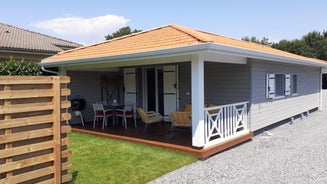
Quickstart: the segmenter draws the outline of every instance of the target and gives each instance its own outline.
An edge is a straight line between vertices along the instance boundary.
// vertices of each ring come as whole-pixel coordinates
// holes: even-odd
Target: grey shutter
[[[266,98],[271,99],[275,97],[275,74],[267,74],[266,77]]]
[[[290,74],[285,74],[285,95],[290,95],[291,93],[291,85],[290,78]]]
[[[124,86],[125,90],[124,97],[124,101],[125,105],[127,103],[132,104],[136,104],[136,75],[135,68],[125,68],[124,71]]]
[[[169,65],[163,67],[164,93],[164,115],[165,121],[169,121],[169,115],[171,112],[175,112],[177,108],[177,66],[173,65]]]

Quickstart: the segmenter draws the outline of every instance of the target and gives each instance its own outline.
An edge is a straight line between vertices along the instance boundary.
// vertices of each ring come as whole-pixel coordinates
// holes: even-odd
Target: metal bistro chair
[[[113,109],[109,109],[105,110],[102,104],[93,104],[94,115],[94,119],[93,128],[95,128],[95,124],[97,120],[98,122],[98,118],[102,118],[102,129],[104,129],[105,124],[107,127],[107,118],[115,116],[114,115],[114,111]]]
[[[127,128],[127,118],[132,118],[134,119],[134,123],[135,127],[137,127],[136,118],[136,109],[135,104],[126,104],[123,109],[115,109],[116,113],[116,122],[118,122],[118,117],[121,117],[122,119],[122,123],[125,128],[126,130]]]

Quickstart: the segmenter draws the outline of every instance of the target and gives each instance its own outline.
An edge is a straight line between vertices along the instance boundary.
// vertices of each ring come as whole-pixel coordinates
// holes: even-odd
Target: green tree
[[[260,44],[265,45],[271,46],[272,45],[272,41],[271,43],[268,38],[264,37],[261,39],[261,40],[254,36],[248,37],[250,36],[244,36],[246,37],[242,37],[241,40],[251,42]]]
[[[321,33],[317,31],[312,31],[314,32],[310,32],[302,37],[302,39],[288,40],[281,40],[280,42],[276,43],[273,44],[272,47],[278,49],[296,54],[308,57],[320,59],[325,60],[327,60],[327,32],[325,31]]]
[[[136,30],[138,29],[130,30],[132,29],[128,26],[121,28],[117,31],[111,34],[109,34],[106,36],[105,37],[106,40],[110,40],[111,39],[116,38],[130,34],[142,31],[143,30]]]

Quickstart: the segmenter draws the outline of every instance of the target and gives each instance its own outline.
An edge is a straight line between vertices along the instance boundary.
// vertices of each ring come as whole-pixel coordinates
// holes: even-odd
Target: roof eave
[[[124,62],[134,60],[142,60],[159,58],[164,57],[178,56],[192,54],[206,50],[210,48],[210,44],[205,43],[203,44],[193,45],[189,46],[181,47],[166,49],[151,51],[133,53],[129,54],[125,54],[110,56],[99,57],[80,59],[70,60],[66,60],[51,62],[42,62],[38,64],[41,66],[46,66],[44,67],[51,66],[69,66],[79,64],[100,64],[106,62],[117,62],[121,61]]]
[[[0,48],[0,52],[12,53],[27,54],[44,55],[52,56],[53,55],[59,52],[57,51],[48,51],[34,50],[24,49],[8,48]]]
[[[211,49],[216,51],[217,52],[243,57],[250,58],[266,60],[284,63],[289,63],[294,64],[311,66],[320,67],[327,67],[327,62],[323,63],[296,58],[269,53],[265,52],[242,48],[229,46],[220,44],[212,44]]]
[[[174,48],[143,52],[110,56],[80,59],[62,61],[52,62],[43,62],[39,63],[40,66],[51,67],[69,66],[73,65],[84,64],[98,64],[108,62],[113,62],[126,61],[147,59],[151,59],[164,57],[177,56],[200,53],[204,51],[220,53],[221,54],[237,56],[241,57],[258,59],[267,60],[284,63],[288,63],[302,65],[318,67],[327,67],[327,63],[322,63],[301,59],[285,56],[259,51],[242,48],[208,42],[210,43],[205,43],[194,45]]]

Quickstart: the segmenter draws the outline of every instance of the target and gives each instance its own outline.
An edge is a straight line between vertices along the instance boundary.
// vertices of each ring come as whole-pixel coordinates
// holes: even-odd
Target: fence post
[[[60,77],[56,76],[53,76],[53,106],[54,104],[53,113],[53,127],[54,137],[53,135],[54,143],[54,183],[59,184],[57,183],[61,183],[61,120],[60,116],[61,112],[61,103],[60,84]]]
[[[4,106],[10,106],[11,104],[11,100],[6,99],[5,101],[4,99]],[[12,133],[12,129],[10,128],[6,129],[5,130],[5,135],[13,134]],[[11,89],[11,85],[4,85],[4,91],[10,91]],[[6,143],[5,145],[5,149],[10,149],[12,147],[12,143]],[[11,114],[5,114],[4,119],[6,120],[10,120],[11,118]],[[13,176],[13,172],[7,172],[6,174],[6,178],[7,177]],[[11,157],[6,159],[6,164],[10,164],[8,163],[12,162],[12,159]]]

